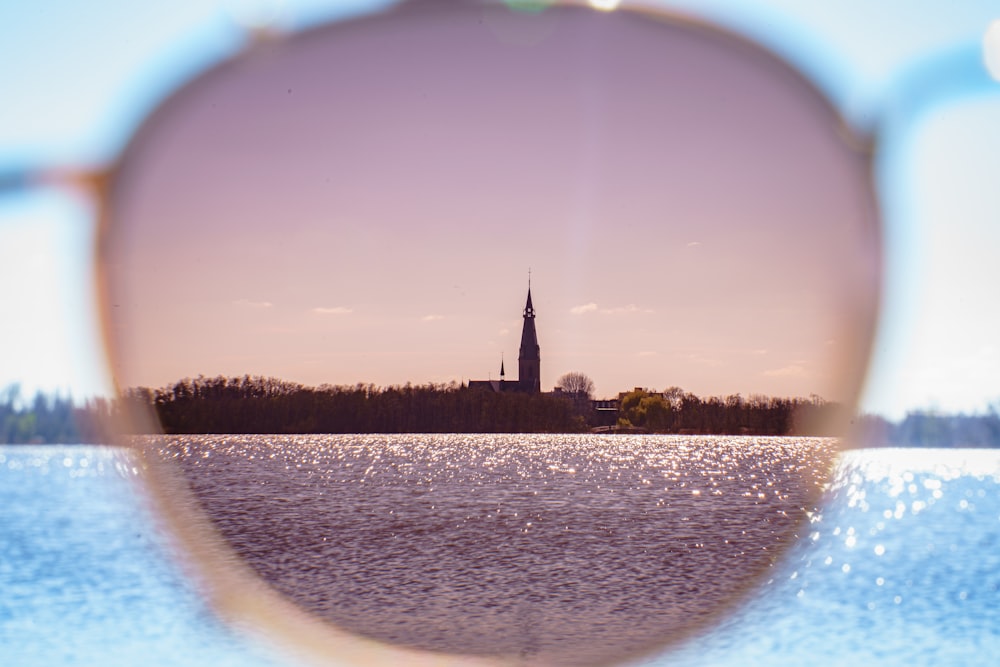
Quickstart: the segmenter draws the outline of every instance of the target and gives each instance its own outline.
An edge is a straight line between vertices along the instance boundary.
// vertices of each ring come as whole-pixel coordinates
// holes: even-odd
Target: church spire
[[[502,382],[505,378],[505,371],[504,367],[503,352],[502,355],[501,365],[500,372],[500,378]]]
[[[521,391],[532,393],[540,393],[540,348],[538,344],[535,326],[535,310],[532,304],[529,268],[529,282],[527,298],[523,316],[523,324],[519,355],[519,376],[518,381]]]

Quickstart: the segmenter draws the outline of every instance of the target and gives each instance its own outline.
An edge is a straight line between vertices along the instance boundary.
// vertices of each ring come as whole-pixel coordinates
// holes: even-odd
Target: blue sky
[[[991,287],[1000,284],[1000,266],[992,259],[1000,248],[1000,197],[989,176],[1000,172],[1000,84],[992,85],[985,67],[984,36],[1000,14],[994,2],[830,2],[710,0],[657,3],[707,18],[765,44],[801,69],[827,94],[851,125],[879,134],[876,168],[887,237],[884,308],[863,408],[896,417],[913,408],[976,410],[1000,399],[1000,314]],[[75,3],[63,0],[0,4],[0,87],[5,101],[0,110],[0,172],[28,166],[104,164],[127,142],[130,130],[168,90],[245,43],[245,25],[265,23],[288,28],[355,12],[372,3],[307,1],[134,3],[116,0]],[[0,302],[6,315],[0,323],[0,386],[13,383],[86,395],[109,388],[93,307],[91,207],[84,194],[47,190],[4,192],[0,201]]]

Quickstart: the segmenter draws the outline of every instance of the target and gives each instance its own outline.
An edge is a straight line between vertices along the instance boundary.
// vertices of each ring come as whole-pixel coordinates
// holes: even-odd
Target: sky
[[[936,112],[913,121],[915,137],[893,151],[899,174],[909,184],[907,201],[894,204],[920,232],[906,261],[916,265],[906,285],[908,299],[893,312],[886,313],[899,335],[886,332],[885,341],[899,341],[890,347],[888,342],[876,342],[875,355],[881,352],[888,365],[898,360],[891,391],[894,403],[944,411],[982,410],[989,402],[1000,408],[1000,310],[995,299],[999,277],[996,259],[1000,244],[1000,195],[994,180],[1000,154],[1000,98],[985,96],[945,106]],[[869,391],[876,396],[887,379],[877,379]],[[913,358],[920,363],[904,362]]]
[[[527,270],[532,270],[545,387],[570,369],[589,373],[603,396],[635,385],[683,387],[701,394],[751,393],[836,395],[863,353],[853,347],[867,332],[865,303],[872,297],[870,239],[850,214],[852,166],[806,159],[822,142],[771,141],[800,136],[759,94],[769,85],[703,60],[647,54],[640,39],[622,49],[587,48],[593,39],[551,28],[544,15],[529,28],[498,20],[484,26],[504,57],[458,63],[442,45],[393,60],[391,49],[340,66],[355,104],[336,107],[339,131],[320,136],[324,101],[308,66],[294,82],[275,81],[269,96],[249,80],[244,96],[219,127],[204,110],[173,114],[178,138],[142,152],[132,143],[129,193],[115,200],[131,234],[117,236],[121,266],[107,299],[118,383],[159,384],[183,375],[258,372],[311,383],[437,381],[485,378],[516,357]],[[696,3],[698,12],[767,44],[810,76],[852,126],[883,135],[874,166],[885,226],[883,309],[863,406],[895,417],[910,408],[978,409],[1000,396],[995,342],[1000,329],[987,287],[999,278],[990,262],[998,204],[985,176],[998,165],[995,94],[977,88],[902,114],[893,98],[934,56],[962,46],[974,54],[956,66],[980,72],[983,36],[996,12],[986,2],[913,8],[911,3],[718,2]],[[81,8],[64,2],[12,3],[3,7],[3,51],[23,53],[19,67],[0,70],[5,89],[25,91],[0,113],[0,165],[107,162],[165,92],[246,41],[239,24],[269,16],[288,26],[355,10],[364,3],[251,3],[179,3],[167,12],[108,1]],[[4,308],[20,314],[0,327],[0,383],[67,389],[79,395],[105,390],[114,382],[103,360],[91,269],[90,201],[60,191],[9,194],[0,209]],[[420,65],[448,72],[465,90],[432,89],[443,109],[427,103]],[[301,126],[298,143],[284,145],[253,126],[266,116]],[[466,94],[484,69],[499,75],[508,88]],[[684,86],[693,115],[680,118],[664,88]],[[366,74],[379,68],[405,80],[385,89],[365,85]],[[196,195],[199,173],[213,180],[208,196]],[[810,188],[821,186],[831,206],[818,207]],[[301,157],[326,146],[337,159]],[[571,60],[572,74],[545,75]],[[241,175],[223,186],[219,174]]]
[[[383,18],[268,48],[172,101],[134,140],[125,156],[110,207],[111,230],[106,261],[116,378],[123,386],[160,386],[186,376],[263,374],[311,384],[455,382],[497,373],[503,356],[514,369],[529,267],[532,274],[545,389],[570,370],[588,374],[605,397],[630,388],[679,386],[701,395],[756,394],[844,398],[846,375],[859,369],[878,294],[878,239],[866,159],[838,134],[835,115],[787,68],[739,44],[666,26],[628,14],[550,13],[546,16],[476,10],[424,18]]]

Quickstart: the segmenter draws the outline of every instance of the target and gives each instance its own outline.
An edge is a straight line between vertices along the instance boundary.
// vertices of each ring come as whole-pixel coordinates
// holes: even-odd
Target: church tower
[[[540,393],[540,348],[538,344],[535,326],[535,313],[532,302],[529,277],[529,283],[527,299],[523,315],[523,324],[519,355],[519,375],[518,382],[520,391],[530,393]]]

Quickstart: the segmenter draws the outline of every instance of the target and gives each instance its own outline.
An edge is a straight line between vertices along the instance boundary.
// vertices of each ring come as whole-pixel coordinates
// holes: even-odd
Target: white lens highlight
[[[621,0],[590,0],[589,3],[592,8],[601,11],[613,11],[618,8],[621,3]]]
[[[984,36],[983,43],[983,58],[985,66],[993,79],[1000,82],[1000,19],[993,21],[988,28]]]

